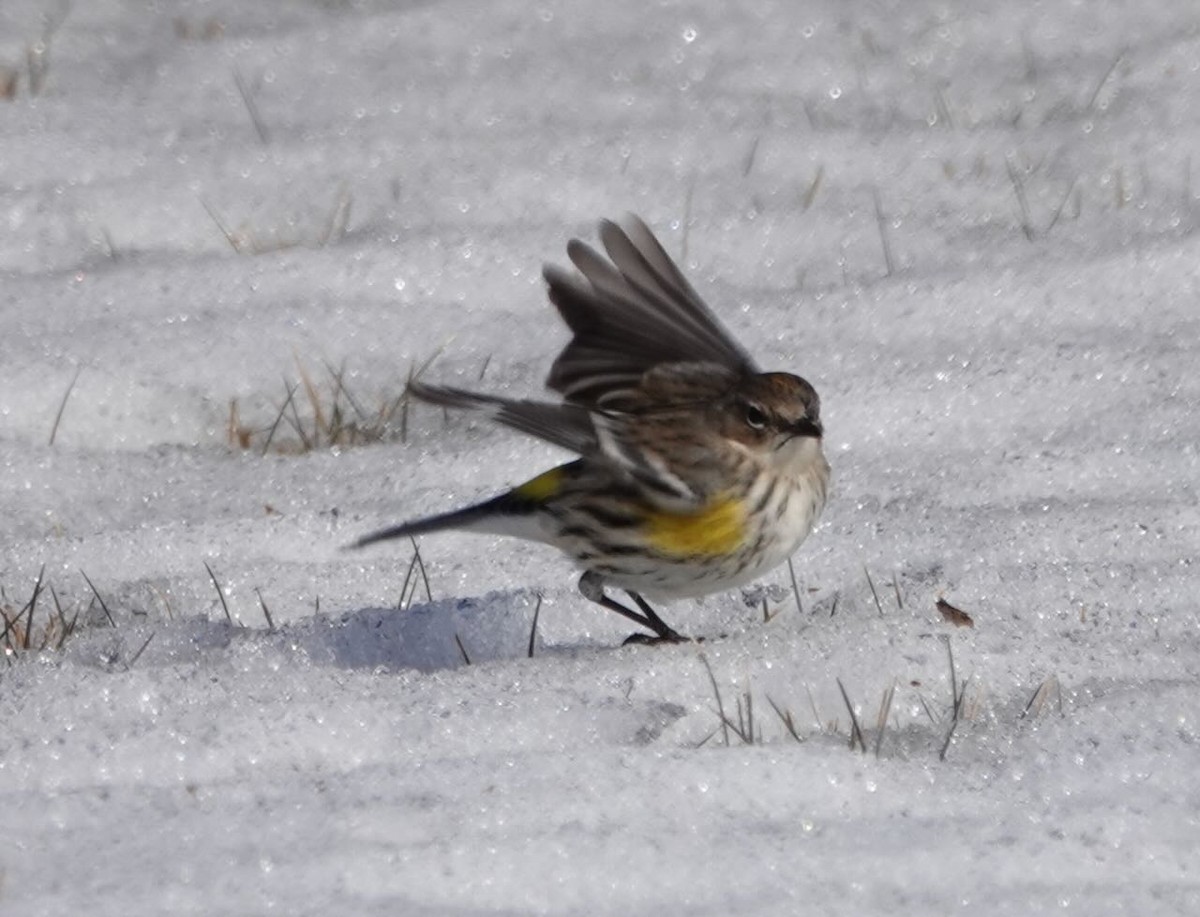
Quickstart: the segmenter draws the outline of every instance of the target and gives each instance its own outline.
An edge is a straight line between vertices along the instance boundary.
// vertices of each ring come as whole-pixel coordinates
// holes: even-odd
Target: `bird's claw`
[[[702,641],[704,638],[693,638],[682,635],[672,629],[664,633],[652,634],[641,632],[633,633],[623,641],[623,646],[636,645],[656,646],[660,645]]]

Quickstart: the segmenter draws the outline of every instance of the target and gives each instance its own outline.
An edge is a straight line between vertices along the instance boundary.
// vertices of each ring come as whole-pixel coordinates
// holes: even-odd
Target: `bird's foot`
[[[656,646],[666,644],[676,644],[688,642],[703,642],[703,637],[693,638],[682,635],[675,631],[668,629],[665,633],[655,634],[640,632],[633,633],[623,641],[623,646],[636,645]]]

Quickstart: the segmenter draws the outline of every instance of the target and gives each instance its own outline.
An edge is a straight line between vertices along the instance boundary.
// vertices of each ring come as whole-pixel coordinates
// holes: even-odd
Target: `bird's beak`
[[[817,438],[818,439],[823,436],[823,427],[819,420],[814,420],[807,418],[803,418],[788,427],[788,432],[793,436]]]

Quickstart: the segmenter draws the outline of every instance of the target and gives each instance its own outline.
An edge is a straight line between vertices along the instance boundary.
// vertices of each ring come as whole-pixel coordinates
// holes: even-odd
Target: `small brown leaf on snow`
[[[941,598],[937,598],[936,607],[939,612],[946,621],[959,627],[974,627],[974,622],[970,615]]]

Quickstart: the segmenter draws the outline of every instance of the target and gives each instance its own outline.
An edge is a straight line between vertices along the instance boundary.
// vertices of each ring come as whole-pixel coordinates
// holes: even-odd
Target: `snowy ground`
[[[20,75],[12,100],[0,100],[0,605],[11,618],[29,600],[40,572],[79,629],[59,652],[11,650],[0,675],[0,914],[284,914],[1193,914],[1200,911],[1199,437],[1200,199],[1191,161],[1200,132],[1200,31],[1188,3],[548,3],[200,2],[10,2],[0,6],[0,65]],[[796,557],[803,613],[783,569],[762,590],[667,606],[664,616],[704,645],[621,649],[628,628],[579,598],[568,563],[538,546],[446,534],[421,543],[434,601],[395,611],[412,552],[404,545],[346,554],[342,545],[379,525],[497,491],[560,458],[546,447],[425,408],[410,415],[406,443],[261,456],[228,445],[230,399],[248,425],[268,426],[299,361],[318,380],[344,361],[348,388],[371,407],[400,392],[408,372],[443,348],[427,378],[534,394],[564,337],[541,293],[540,267],[599,216],[641,212],[764,366],[802,372],[821,392],[837,486],[823,524]],[[753,745],[721,729],[716,692],[734,724],[752,703]],[[850,750],[841,680],[865,731],[869,754]],[[973,615],[975,628],[951,628],[934,609],[939,595]],[[36,604],[35,635],[55,608],[48,589]],[[227,623],[205,563],[222,583],[235,625]],[[538,594],[542,599],[534,658],[525,652]],[[881,698],[896,691],[877,754]],[[117,625],[110,627],[81,573],[93,581]],[[960,719],[941,759],[957,690]]]

